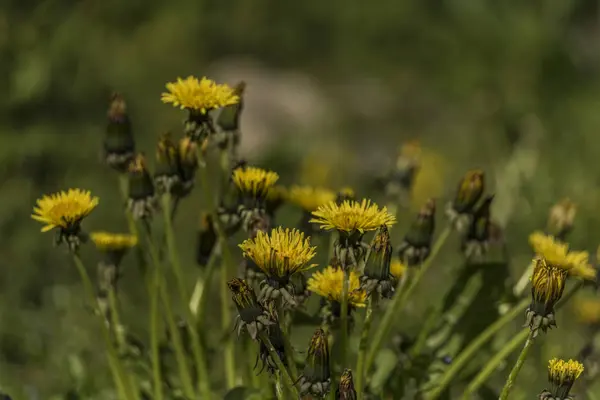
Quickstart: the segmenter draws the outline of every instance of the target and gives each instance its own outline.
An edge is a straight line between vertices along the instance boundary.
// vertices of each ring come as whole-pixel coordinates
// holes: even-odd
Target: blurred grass
[[[85,223],[87,228],[126,230],[122,215],[112,212],[120,203],[115,176],[100,164],[100,148],[107,98],[112,89],[124,93],[129,102],[139,148],[151,154],[156,136],[165,129],[179,130],[180,114],[161,104],[158,97],[166,81],[190,74],[220,76],[220,66],[231,67],[227,80],[247,79],[241,59],[256,60],[269,81],[270,71],[288,71],[312,76],[321,113],[317,119],[280,117],[279,123],[271,123],[273,110],[268,107],[252,111],[266,132],[245,130],[243,141],[250,142],[262,132],[260,151],[251,161],[280,171],[285,183],[298,181],[355,187],[359,195],[372,195],[367,189],[374,173],[382,172],[402,141],[418,138],[428,153],[415,195],[415,208],[428,196],[447,197],[465,168],[483,167],[498,198],[494,212],[502,216],[511,253],[513,277],[519,277],[529,255],[527,233],[544,226],[548,208],[561,197],[570,196],[580,207],[571,241],[575,247],[594,250],[600,241],[598,135],[600,129],[598,56],[599,10],[597,1],[545,2],[441,0],[382,1],[372,4],[346,0],[291,2],[260,0],[251,2],[179,0],[167,3],[155,1],[9,1],[0,5],[0,179],[2,190],[0,261],[0,388],[19,394],[30,390],[44,400],[80,384],[93,394],[110,382],[94,332],[81,306],[82,292],[75,272],[61,250],[52,249],[51,236],[38,234],[39,227],[29,219],[30,209],[40,194],[70,187],[85,187],[101,198],[101,207]],[[573,357],[580,349],[583,333],[566,311],[558,315],[560,328],[547,337],[545,346],[526,364],[520,382],[530,396],[545,383],[544,362],[551,356]],[[130,258],[123,277],[124,318],[134,331],[145,332],[145,319],[138,316],[146,303],[142,282]],[[433,293],[442,293],[458,257],[451,248],[417,298],[429,302]],[[177,222],[179,245],[191,278],[195,225],[180,218]],[[181,214],[194,220],[201,197],[197,192],[182,204]],[[426,304],[415,301],[405,329],[419,325]],[[249,102],[270,96],[249,80]],[[82,255],[90,268],[96,261],[90,249]],[[398,239],[406,227],[407,213],[394,233]],[[85,375],[78,378],[75,367],[80,362]],[[294,224],[296,216],[288,214],[282,221]],[[284,93],[294,105],[296,92]]]

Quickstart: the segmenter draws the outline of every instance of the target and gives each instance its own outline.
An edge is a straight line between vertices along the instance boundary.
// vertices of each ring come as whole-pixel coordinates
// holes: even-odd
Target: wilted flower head
[[[161,100],[165,103],[170,103],[179,108],[191,110],[205,114],[211,110],[220,108],[228,105],[235,104],[239,101],[239,97],[235,94],[234,90],[227,85],[223,84],[218,84],[204,76],[200,79],[189,75],[186,79],[178,78],[176,82],[170,82],[166,84],[168,92],[162,93]]]
[[[529,241],[535,253],[542,257],[550,264],[558,268],[568,271],[570,275],[589,280],[596,280],[596,270],[588,263],[589,253],[585,251],[569,251],[569,245],[556,240],[554,237],[538,232],[534,232],[529,237]]]
[[[284,229],[280,227],[272,230],[270,234],[258,230],[255,238],[245,240],[240,246],[244,256],[252,260],[261,271],[265,273],[267,279],[261,291],[261,299],[276,298],[282,295],[286,301],[294,304],[293,290],[290,286],[290,277],[296,273],[313,268],[317,264],[308,264],[316,254],[315,247],[310,245],[310,238],[305,238],[304,234],[295,229]]]
[[[395,287],[395,280],[390,271],[390,267],[392,256],[392,249],[390,237],[387,227],[383,225],[374,237],[370,247],[370,255],[364,269],[364,273],[361,277],[361,285],[369,295],[374,291],[385,297],[389,298],[393,294]]]
[[[570,400],[574,398],[568,395],[574,383],[584,371],[584,367],[580,362],[572,360],[566,361],[555,358],[550,360],[548,366],[548,378],[551,385],[551,390],[544,390],[539,396],[539,400]]]
[[[129,182],[128,199],[127,204],[128,208],[131,212],[134,219],[139,219],[151,217],[156,205],[156,197],[153,182],[147,169],[144,155],[140,153],[135,158],[130,164],[128,170]]]
[[[388,212],[386,207],[380,209],[378,205],[371,202],[371,200],[364,199],[360,202],[354,201],[345,201],[340,204],[332,201],[319,207],[312,213],[314,217],[310,222],[321,225],[321,229],[328,230],[335,230],[349,235],[356,232],[362,233],[375,230],[384,225],[391,227],[396,221],[395,217]]]
[[[454,227],[459,231],[463,231],[470,219],[470,213],[471,213],[483,194],[485,186],[484,173],[480,170],[472,170],[467,172],[459,184],[457,190],[455,198],[446,208],[446,213]]]
[[[245,203],[251,203],[251,206],[262,205],[269,191],[275,184],[280,177],[277,173],[254,167],[241,167],[233,170],[233,181]]]
[[[345,369],[341,375],[335,399],[338,400],[357,400],[357,393],[354,387],[352,372],[350,369]]]
[[[129,163],[134,156],[135,144],[132,132],[131,123],[127,111],[126,103],[123,97],[119,94],[114,93],[111,98],[107,116],[108,121],[104,141],[104,156],[106,161],[109,166],[120,172],[125,171]]]
[[[414,222],[412,223],[410,228],[399,247],[398,252],[400,259],[410,266],[417,266],[423,263],[429,255],[431,250],[431,246],[435,229],[435,213],[436,207],[434,199],[429,199],[421,209]]]
[[[565,198],[551,208],[548,217],[548,231],[553,235],[563,240],[573,227],[574,221],[577,211],[577,205],[568,198]]]
[[[254,292],[250,286],[243,280],[235,278],[228,282],[228,286],[233,295],[232,298],[239,312],[238,320],[238,336],[245,327],[252,339],[256,340],[259,332],[269,326],[274,324],[272,317],[263,307],[258,301]]]
[[[179,140],[178,147],[178,155],[181,181],[185,185],[193,184],[193,181],[198,164],[198,156],[197,154],[198,144],[186,136]]]
[[[324,397],[329,391],[331,382],[330,365],[330,355],[327,335],[323,330],[319,328],[315,332],[310,342],[307,354],[306,362],[303,373],[298,382],[301,395],[310,395],[319,398]]]
[[[532,301],[526,313],[526,323],[536,337],[540,328],[544,333],[548,329],[556,325],[554,313],[554,306],[562,296],[567,278],[567,270],[560,268],[549,263],[543,258],[539,257],[533,260],[535,261],[531,283],[532,287],[531,291],[532,295]]]
[[[57,243],[61,243],[64,239],[72,250],[76,250],[79,244],[81,239],[80,235],[81,231],[80,226],[82,220],[93,211],[99,202],[98,197],[92,197],[90,191],[86,191],[79,189],[69,189],[67,192],[63,191],[49,195],[45,195],[40,199],[38,199],[34,208],[31,217],[35,220],[45,224],[41,231],[46,232],[56,228],[60,229],[57,236]]]

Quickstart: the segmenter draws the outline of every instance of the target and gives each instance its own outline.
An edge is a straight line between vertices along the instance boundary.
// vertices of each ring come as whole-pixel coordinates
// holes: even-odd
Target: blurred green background
[[[78,387],[97,398],[110,381],[95,327],[83,306],[81,284],[64,250],[52,248],[52,235],[39,233],[39,224],[29,218],[36,197],[73,186],[88,189],[101,198],[101,205],[85,223],[87,229],[126,230],[115,174],[101,163],[101,146],[109,94],[116,89],[128,100],[138,148],[151,156],[157,136],[168,129],[178,133],[183,114],[159,101],[165,82],[192,74],[232,84],[242,79],[248,82],[241,153],[253,163],[277,170],[286,184],[294,182],[354,187],[359,196],[370,196],[371,179],[389,169],[402,142],[418,138],[423,148],[423,166],[413,194],[413,212],[430,195],[448,200],[460,176],[469,168],[485,169],[489,190],[496,193],[494,216],[506,230],[513,280],[520,276],[531,255],[526,236],[535,229],[544,227],[549,206],[567,195],[579,205],[576,226],[570,238],[574,247],[594,252],[599,242],[600,118],[600,7],[598,1],[386,0],[367,2],[357,0],[303,1],[259,0],[247,1],[217,0],[128,1],[3,0],[0,5],[0,178],[2,192],[0,258],[0,387],[17,398],[48,399]],[[588,338],[587,331],[573,319],[569,307],[558,315],[559,328],[547,335],[527,362],[514,398],[531,398],[546,386],[545,367],[548,357],[575,357]],[[459,260],[456,243],[449,245],[408,312],[406,330],[412,333],[421,322],[426,303],[441,300]],[[125,264],[121,295],[125,322],[143,337],[145,330],[145,290],[130,258]],[[200,195],[198,191],[183,203],[177,223],[180,246],[191,280],[199,272],[193,266],[195,231]],[[90,247],[82,251],[90,271],[98,257]],[[393,233],[397,242],[406,228],[407,212]],[[496,390],[508,371],[502,370],[490,383]],[[521,325],[520,320],[506,330],[505,339]]]

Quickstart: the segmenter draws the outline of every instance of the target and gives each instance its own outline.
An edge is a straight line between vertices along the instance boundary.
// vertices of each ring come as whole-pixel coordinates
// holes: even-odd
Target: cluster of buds
[[[154,177],[156,187],[160,193],[169,193],[180,198],[188,195],[193,187],[196,170],[198,166],[197,151],[197,144],[188,137],[183,137],[177,145],[171,138],[171,134],[167,133],[162,135],[157,144],[156,157],[157,162]]]

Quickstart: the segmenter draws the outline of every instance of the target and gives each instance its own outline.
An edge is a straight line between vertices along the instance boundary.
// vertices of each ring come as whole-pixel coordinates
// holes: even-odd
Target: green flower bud
[[[436,207],[434,199],[429,199],[421,209],[416,219],[412,224],[403,241],[400,245],[398,251],[399,256],[402,261],[409,266],[417,266],[424,262],[430,253],[435,227],[435,215]]]
[[[336,394],[336,400],[357,400],[357,393],[354,387],[352,372],[350,369],[345,369],[341,377]]]
[[[310,342],[305,366],[301,377],[298,383],[300,387],[300,391],[301,395],[305,395],[309,394],[315,397],[324,397],[329,391],[331,382],[330,365],[330,355],[327,335],[323,330],[319,328],[315,332]]]
[[[132,132],[131,123],[127,111],[126,103],[123,97],[119,94],[112,94],[107,117],[108,121],[103,145],[104,149],[104,156],[108,165],[120,172],[126,171],[129,164],[134,156],[135,144]]]

